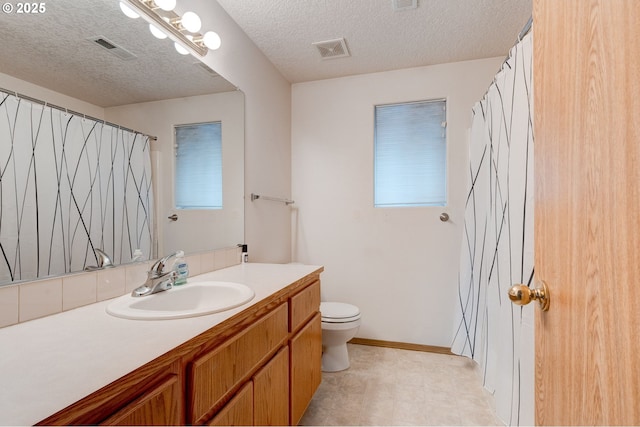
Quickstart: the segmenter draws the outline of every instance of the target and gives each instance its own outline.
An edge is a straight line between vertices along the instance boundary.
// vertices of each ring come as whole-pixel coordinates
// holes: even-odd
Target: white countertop
[[[65,312],[0,329],[0,425],[32,425],[77,401],[134,370],[311,273],[322,267],[296,264],[269,264],[247,263],[196,276],[188,281],[212,280],[242,283],[253,289],[256,297],[245,305],[224,312],[192,318],[169,320],[130,320],[114,317],[106,313],[105,308],[111,300],[104,301]]]

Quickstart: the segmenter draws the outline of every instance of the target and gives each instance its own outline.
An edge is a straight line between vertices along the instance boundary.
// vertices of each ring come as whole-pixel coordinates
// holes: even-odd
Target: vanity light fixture
[[[152,35],[157,38],[161,40],[165,39],[167,38],[167,34],[159,29],[155,24],[151,23],[149,25],[149,29]]]
[[[188,55],[190,52],[186,49],[180,44],[176,42],[174,44],[176,51],[182,55]],[[191,37],[189,36],[188,36],[189,38]]]
[[[126,3],[120,2],[120,7],[122,12],[128,17],[133,19],[137,19],[141,16],[137,13],[129,6]]]
[[[180,29],[180,25],[185,29],[191,33],[196,33],[201,30],[202,25],[200,17],[196,13],[188,11],[183,14],[182,18],[178,18],[171,21]]]
[[[176,5],[176,0],[153,0],[156,5],[156,6],[165,11],[173,11]]]
[[[209,48],[213,50],[217,50],[221,45],[221,39],[217,33],[212,31],[208,31],[202,36],[201,41],[203,43]]]
[[[175,41],[174,46],[176,50],[176,51],[182,55],[188,55],[190,52],[181,45]]]
[[[208,31],[204,35],[199,33],[202,25],[201,19],[196,13],[189,11],[180,16],[174,10],[177,0],[120,0],[120,6],[125,15],[132,17],[136,15],[143,17],[150,25],[150,30],[156,38],[164,38],[168,37],[173,41],[177,51],[182,54],[193,54],[199,56],[206,56],[208,49],[215,50],[222,44],[219,35],[212,31]]]

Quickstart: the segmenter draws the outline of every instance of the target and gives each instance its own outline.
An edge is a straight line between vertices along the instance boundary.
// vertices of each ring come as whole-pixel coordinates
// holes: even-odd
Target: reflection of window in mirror
[[[179,125],[175,126],[175,174],[174,178],[175,204],[175,209],[222,209],[223,205],[222,174],[222,155],[221,122],[213,122],[199,124]]]

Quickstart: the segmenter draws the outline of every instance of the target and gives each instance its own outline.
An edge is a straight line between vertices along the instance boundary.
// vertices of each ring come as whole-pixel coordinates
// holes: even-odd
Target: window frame
[[[373,207],[382,209],[399,208],[440,208],[447,207],[449,203],[449,161],[450,151],[448,122],[449,108],[449,100],[445,97],[439,97],[437,98],[419,99],[419,100],[379,103],[374,104],[373,109],[373,186]],[[376,204],[377,178],[377,124],[377,108],[382,107],[415,104],[423,104],[426,103],[444,103],[444,141],[445,145],[444,166],[444,200],[442,204],[430,203],[408,203],[386,204]]]

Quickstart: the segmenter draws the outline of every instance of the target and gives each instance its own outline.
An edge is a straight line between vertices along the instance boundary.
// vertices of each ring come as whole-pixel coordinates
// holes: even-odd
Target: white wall
[[[296,84],[292,87],[292,196],[296,202],[292,223],[293,258],[300,262],[324,265],[322,299],[353,303],[360,307],[363,317],[358,337],[449,347],[451,343],[459,258],[464,216],[465,191],[468,173],[468,131],[471,121],[471,107],[482,97],[504,58],[487,59]],[[447,207],[373,208],[373,161],[374,105],[436,98],[447,98],[448,144],[448,203]],[[440,212],[448,212],[452,220],[444,224],[439,218]]]
[[[204,30],[212,29],[219,33],[223,43],[219,50],[209,52],[203,61],[217,72],[241,89],[246,95],[245,106],[245,239],[249,246],[250,260],[258,262],[290,262],[291,256],[290,209],[282,204],[263,201],[250,202],[249,197],[251,193],[280,197],[291,197],[291,86],[264,55],[215,0],[185,0],[180,3],[183,8],[195,11],[201,16]]]

